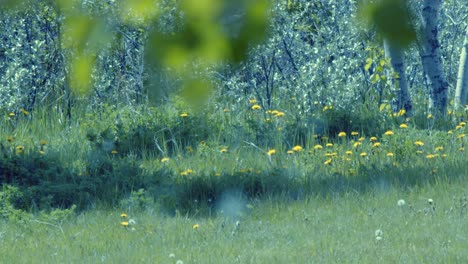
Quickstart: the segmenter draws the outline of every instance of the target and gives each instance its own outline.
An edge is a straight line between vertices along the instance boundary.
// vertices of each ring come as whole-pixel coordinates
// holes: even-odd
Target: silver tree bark
[[[411,100],[408,89],[408,84],[406,75],[405,71],[403,51],[401,47],[397,44],[393,43],[386,39],[384,41],[384,48],[386,56],[389,58],[393,69],[398,74],[397,83],[399,87],[396,94],[397,104],[398,110],[404,109],[408,115],[411,115],[412,109],[412,105]]]
[[[468,103],[467,101],[468,91],[468,55],[467,57],[468,49],[468,26],[465,33],[465,38],[460,57],[459,67],[458,71],[454,102],[455,106],[455,109],[457,109],[461,106],[463,106]]]
[[[439,15],[439,11],[443,0],[424,0],[422,9],[423,25],[421,37],[422,47],[420,54],[424,71],[425,71],[426,78],[430,86],[430,110],[437,114],[444,114],[446,109],[448,99],[448,83],[442,69],[442,60],[440,52],[440,44],[438,40],[438,33],[437,22]]]

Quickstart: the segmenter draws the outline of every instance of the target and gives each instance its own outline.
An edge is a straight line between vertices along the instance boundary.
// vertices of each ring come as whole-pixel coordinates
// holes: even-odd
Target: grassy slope
[[[347,194],[337,197],[320,198],[310,197],[304,200],[286,202],[275,199],[253,203],[240,218],[228,219],[219,216],[208,218],[161,216],[153,210],[129,216],[137,221],[134,231],[120,226],[120,212],[95,210],[84,213],[62,224],[63,234],[59,228],[35,222],[31,222],[21,225],[3,222],[0,229],[0,255],[3,262],[30,263],[40,260],[44,263],[95,263],[103,261],[110,263],[175,263],[179,258],[185,263],[376,263],[462,263],[468,259],[467,218],[468,209],[466,203],[468,188],[466,181],[453,184],[441,183],[408,191],[396,189],[380,190],[363,194]],[[429,207],[428,198],[434,199],[435,213],[425,213],[425,209]],[[377,242],[374,232],[378,229],[384,231],[383,240]],[[404,199],[407,204],[401,208],[397,206],[397,199]],[[464,198],[464,209],[460,208],[460,200]],[[199,224],[199,228],[194,231],[193,224]],[[234,223],[240,221],[239,229]],[[168,257],[172,252],[176,258]]]

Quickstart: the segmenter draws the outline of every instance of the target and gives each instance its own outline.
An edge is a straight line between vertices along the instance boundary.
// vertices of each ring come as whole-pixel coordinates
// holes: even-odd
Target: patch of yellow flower
[[[318,144],[313,147],[315,150],[319,150],[323,149],[322,145]]]
[[[188,117],[188,114],[184,112],[185,113],[180,114],[181,117]]]
[[[443,146],[437,146],[435,149],[435,151],[439,151],[443,150]]]
[[[185,176],[189,175],[190,174],[194,173],[194,171],[190,169],[188,169],[180,173],[180,175]]]
[[[377,141],[377,137],[374,136],[370,138],[370,141]]]
[[[338,137],[346,137],[346,132],[340,132],[338,135]]]
[[[388,154],[387,152],[387,157],[394,157],[394,153],[390,152]]]
[[[255,99],[249,99],[249,103],[252,104],[256,104],[257,100]]]
[[[353,152],[349,150],[345,152],[347,155],[352,155]]]
[[[333,143],[328,143],[327,142],[326,147],[333,147]]]
[[[111,151],[111,154],[115,155],[118,154],[118,151],[114,149],[114,150]]]
[[[332,163],[332,159],[330,158],[331,159],[327,159],[324,163],[324,165],[330,165]]]
[[[254,105],[250,108],[253,110],[260,110],[261,108],[261,106],[257,104]]]
[[[380,146],[382,144],[378,142],[376,142],[371,146],[374,148],[376,148]]]
[[[289,155],[293,154],[295,152],[291,150],[288,150],[287,153]]]
[[[385,132],[384,135],[389,136],[394,135],[393,131],[389,130]]]
[[[299,145],[297,145],[293,147],[292,150],[296,152],[299,152],[303,150],[303,148]]]
[[[228,149],[227,148],[223,148],[219,151],[222,153],[227,153],[228,151]]]
[[[399,127],[403,129],[409,128],[408,127],[408,125],[404,123],[402,123]]]
[[[167,157],[163,157],[165,158],[162,158],[160,162],[162,163],[166,163],[169,162],[170,159]]]
[[[200,225],[198,224],[194,224],[192,227],[193,230],[195,230],[199,229]]]
[[[267,155],[271,156],[272,155],[276,153],[276,150],[274,149],[270,149],[269,151],[268,149]]]
[[[365,152],[363,152],[361,153],[360,154],[361,157],[366,157],[367,155],[367,153]]]
[[[16,153],[18,154],[22,154],[24,150],[24,146],[17,146],[16,149]]]
[[[417,146],[424,146],[424,143],[421,141],[417,141],[413,143]]]

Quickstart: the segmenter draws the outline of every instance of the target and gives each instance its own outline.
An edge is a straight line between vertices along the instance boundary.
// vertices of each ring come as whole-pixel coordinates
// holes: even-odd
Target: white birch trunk
[[[425,71],[426,78],[430,86],[430,110],[437,114],[445,114],[448,98],[448,83],[443,72],[442,65],[442,60],[440,52],[440,44],[438,40],[438,33],[437,22],[441,5],[443,0],[424,0],[422,11],[423,22],[422,37],[422,49],[420,54],[424,71]]]
[[[407,78],[406,76],[404,62],[404,56],[402,48],[397,44],[393,44],[385,38],[384,43],[384,47],[385,53],[387,58],[389,58],[393,69],[398,74],[397,83],[399,88],[396,93],[397,103],[398,110],[404,109],[408,115],[411,115],[412,109],[412,105],[410,95],[409,95]]]
[[[468,88],[468,55],[467,57],[468,49],[468,27],[465,34],[464,43],[462,49],[460,57],[459,67],[458,71],[454,102],[455,106],[455,110],[467,104]]]

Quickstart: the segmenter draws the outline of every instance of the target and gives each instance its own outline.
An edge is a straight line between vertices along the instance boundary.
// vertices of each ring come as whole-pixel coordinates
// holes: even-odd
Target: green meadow
[[[49,122],[61,118],[59,114],[50,111],[6,116],[2,122],[2,174],[9,183],[3,186],[1,205],[0,252],[3,263],[32,263],[40,260],[44,263],[275,263],[396,263],[462,263],[468,259],[467,220],[468,200],[466,140],[466,124],[462,121],[449,121],[445,130],[432,128],[434,118],[426,115],[421,122],[427,128],[418,128],[415,120],[378,111],[374,117],[383,119],[380,134],[366,134],[365,130],[321,134],[287,131],[291,118],[282,111],[262,111],[251,99],[241,114],[221,109],[210,114],[159,108],[141,109],[102,109],[109,114],[83,112],[76,122]],[[245,119],[272,132],[262,135],[269,140],[263,140],[256,131],[236,127]],[[341,111],[329,106],[315,113],[332,119]],[[154,115],[166,116],[165,123],[150,123]],[[290,144],[283,139],[295,132],[296,144]],[[218,132],[210,134],[203,140],[203,128]],[[230,128],[240,132],[224,136]]]

